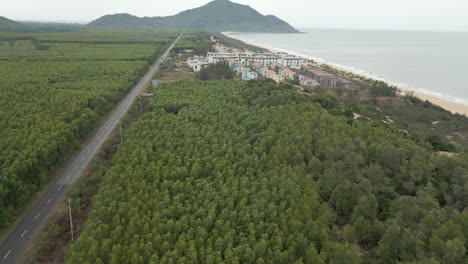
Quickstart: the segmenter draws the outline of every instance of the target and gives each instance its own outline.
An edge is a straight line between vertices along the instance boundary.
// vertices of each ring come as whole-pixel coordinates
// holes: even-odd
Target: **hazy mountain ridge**
[[[0,16],[0,31],[23,31],[28,29],[29,28],[25,25],[21,23],[14,21],[2,16]]]
[[[75,23],[68,23],[46,22],[25,22],[21,21],[21,22],[16,21],[0,16],[0,32],[12,32],[29,33],[52,32],[61,32],[77,30],[83,27],[82,25]]]
[[[196,8],[184,11],[176,15],[164,17],[145,17],[141,18],[128,14],[122,14],[106,15],[91,22],[87,26],[94,27],[117,28],[172,28],[201,29],[209,31],[231,31],[254,32],[264,32],[293,33],[298,31],[286,22],[273,15],[262,15],[254,9],[246,5],[237,4],[227,0],[215,0],[201,7]]]

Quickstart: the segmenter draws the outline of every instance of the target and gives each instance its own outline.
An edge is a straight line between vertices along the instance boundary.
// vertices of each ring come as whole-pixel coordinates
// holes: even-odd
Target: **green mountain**
[[[150,22],[136,16],[128,14],[115,14],[111,15],[107,15],[103,16],[96,20],[95,20],[87,25],[93,27],[116,28],[146,28],[155,27]]]
[[[157,28],[190,29],[202,29],[208,31],[214,31],[218,32],[223,31],[260,32],[283,33],[294,33],[298,31],[286,22],[273,15],[263,15],[247,5],[236,4],[228,0],[215,0],[201,7],[184,11],[174,16],[162,17],[145,17],[141,18],[128,14],[121,14],[107,15],[91,22],[87,26],[94,27],[119,28]]]
[[[23,24],[9,19],[2,16],[0,16],[0,31],[23,31],[27,29],[28,28],[27,26]]]

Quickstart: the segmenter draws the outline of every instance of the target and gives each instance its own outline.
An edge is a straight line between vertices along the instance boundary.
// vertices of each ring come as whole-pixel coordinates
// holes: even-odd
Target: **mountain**
[[[141,18],[128,14],[121,14],[107,15],[97,19],[87,25],[91,27],[122,28],[162,28],[185,29],[200,29],[217,32],[224,31],[259,32],[284,33],[294,33],[298,31],[286,22],[275,16],[271,15],[263,15],[247,5],[236,4],[228,0],[215,0],[201,7],[184,11],[176,15],[164,17],[145,17]]]
[[[27,26],[23,24],[9,19],[2,16],[0,16],[0,31],[23,31],[28,29],[28,27]]]
[[[95,20],[87,25],[93,27],[114,28],[148,28],[154,26],[150,22],[136,16],[128,14],[115,14],[111,15],[106,15],[99,18],[99,19]]]

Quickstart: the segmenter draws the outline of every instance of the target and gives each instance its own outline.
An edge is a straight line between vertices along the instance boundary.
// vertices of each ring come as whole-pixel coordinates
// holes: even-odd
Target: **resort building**
[[[194,72],[199,72],[203,69],[209,66],[211,64],[206,62],[205,62],[202,62],[198,63],[192,68]]]
[[[335,87],[349,88],[352,86],[352,82],[343,78],[334,75],[325,71],[320,68],[314,67],[307,65],[302,65],[301,68],[301,72],[302,74],[315,80],[319,83],[324,86]]]
[[[230,53],[212,52],[208,52],[207,56],[210,63],[216,63],[220,61],[225,61],[231,59],[235,59],[243,63],[247,66],[250,66],[254,63],[260,63],[264,65],[269,65],[278,64],[279,66],[300,69],[302,64],[304,63],[304,59],[294,56],[286,54],[262,53]]]
[[[302,64],[304,63],[304,60],[298,57],[290,55],[285,55],[287,56],[282,57],[282,65],[285,67],[296,69],[300,69]]]
[[[257,80],[258,78],[258,73],[254,71],[253,71],[249,68],[243,68],[241,74],[241,75],[242,80],[247,80],[245,81],[253,80]]]
[[[265,77],[266,79],[267,77],[267,75],[270,69],[268,67],[264,67],[260,69],[259,70],[259,74]]]
[[[285,78],[290,80],[294,80],[294,78],[296,74],[296,73],[291,70],[287,68],[282,68],[279,73],[285,77]]]
[[[303,75],[299,75],[299,81],[300,85],[317,86],[321,84],[319,83],[315,80],[309,77]]]
[[[187,60],[187,66],[191,68],[194,72],[198,72],[202,69],[206,67],[211,64],[208,61],[208,59],[202,56],[193,56]]]

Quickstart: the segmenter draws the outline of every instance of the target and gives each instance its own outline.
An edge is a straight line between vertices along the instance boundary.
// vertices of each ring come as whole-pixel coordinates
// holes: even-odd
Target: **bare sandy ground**
[[[426,100],[443,108],[453,113],[463,114],[468,116],[468,105],[458,103],[445,99],[419,92],[417,92],[397,86],[397,87],[401,92],[401,94],[412,94],[422,100]],[[251,43],[244,41],[232,34],[236,32],[222,32],[222,34],[228,37],[242,41],[250,45],[258,46],[258,44]],[[329,66],[342,71],[350,72],[349,70],[342,68],[327,64]],[[270,49],[271,52],[278,52],[278,51]],[[358,73],[352,72],[350,73],[354,74],[359,75]]]

